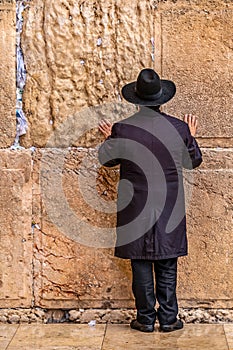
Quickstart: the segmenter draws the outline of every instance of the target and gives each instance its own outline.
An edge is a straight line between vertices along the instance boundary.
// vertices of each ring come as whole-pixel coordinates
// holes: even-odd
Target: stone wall
[[[0,31],[2,34],[0,38],[0,59],[1,63],[0,78],[0,88],[1,94],[0,113],[1,117],[0,124],[0,147],[3,148],[10,146],[13,142],[16,133],[15,126],[15,98],[16,100],[15,78],[15,8],[13,0],[9,1],[1,0],[0,3]]]
[[[121,119],[133,112],[135,108],[121,101],[120,89],[125,83],[135,79],[139,70],[145,67],[155,68],[164,78],[175,80],[177,87],[177,93],[174,99],[165,106],[163,110],[181,118],[187,112],[198,115],[200,124],[198,140],[203,150],[204,164],[190,176],[186,175],[186,188],[191,197],[188,203],[188,222],[189,256],[180,259],[178,293],[181,308],[229,309],[233,307],[233,280],[232,183],[233,133],[231,120],[232,112],[233,45],[232,36],[232,0],[178,0],[156,1],[148,0],[126,1],[32,0],[24,15],[25,20],[22,42],[28,76],[23,100],[24,108],[29,124],[28,133],[20,139],[24,150],[13,151],[9,149],[15,134],[15,95],[14,50],[15,24],[14,1],[0,1],[0,26],[5,31],[0,40],[0,51],[2,66],[0,77],[1,100],[0,175],[1,198],[0,227],[1,241],[0,308],[75,309],[130,309],[134,307],[131,291],[131,276],[129,262],[114,258],[112,244],[114,237],[116,186],[119,174],[117,169],[107,170],[99,166],[96,155],[96,148],[103,139],[98,131],[98,121],[104,117],[114,121]],[[110,317],[109,311],[99,315],[97,311],[96,318]],[[38,311],[40,316],[27,316],[28,320],[46,316]],[[82,310],[76,319],[83,321]],[[194,316],[183,313],[187,320]],[[216,321],[216,312],[211,316]]]

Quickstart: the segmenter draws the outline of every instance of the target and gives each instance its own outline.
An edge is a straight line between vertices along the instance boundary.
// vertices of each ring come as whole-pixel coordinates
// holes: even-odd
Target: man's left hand
[[[99,122],[99,129],[101,133],[102,131],[102,133],[106,139],[108,137],[111,135],[112,125],[108,120],[104,120],[104,119]]]

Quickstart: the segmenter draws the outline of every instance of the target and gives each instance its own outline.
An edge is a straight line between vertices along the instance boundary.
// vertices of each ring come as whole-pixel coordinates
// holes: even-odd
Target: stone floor
[[[184,350],[233,350],[233,324],[216,325],[194,324],[185,325],[185,329],[167,334],[158,332],[157,330],[153,333],[143,333],[133,330],[127,325],[99,324],[93,327],[88,325],[68,324],[56,324],[40,325],[36,324],[26,325],[2,325],[0,327],[0,350],[77,350],[150,350],[154,349],[161,350],[173,350],[177,349]]]

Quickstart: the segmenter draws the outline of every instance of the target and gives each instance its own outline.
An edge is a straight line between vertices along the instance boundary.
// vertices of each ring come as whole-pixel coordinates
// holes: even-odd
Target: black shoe
[[[142,324],[140,323],[136,320],[132,320],[130,324],[130,327],[133,329],[143,332],[153,332],[154,330],[154,324]]]
[[[160,331],[165,332],[171,332],[177,330],[179,330],[183,328],[183,322],[180,320],[176,320],[176,322],[172,324],[168,325],[164,324],[165,325],[160,325]]]

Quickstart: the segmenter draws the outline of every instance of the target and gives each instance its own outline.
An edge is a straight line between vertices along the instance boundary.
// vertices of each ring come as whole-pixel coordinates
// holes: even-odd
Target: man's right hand
[[[190,130],[191,135],[194,137],[195,137],[197,129],[198,123],[197,117],[191,114],[185,114],[184,119],[184,123],[185,121],[188,125]]]

